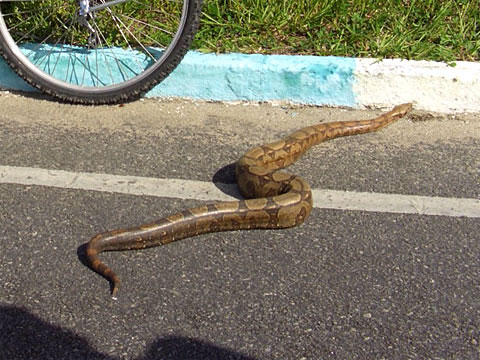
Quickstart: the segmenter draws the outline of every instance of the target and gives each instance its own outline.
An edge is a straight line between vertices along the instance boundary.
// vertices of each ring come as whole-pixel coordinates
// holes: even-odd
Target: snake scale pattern
[[[403,104],[374,119],[370,120],[325,123],[304,128],[279,141],[253,148],[243,155],[236,164],[236,177],[240,192],[246,200],[221,202],[189,209],[144,225],[132,228],[116,230],[97,234],[87,244],[85,252],[89,267],[110,281],[112,296],[117,294],[120,282],[118,276],[99,259],[98,254],[105,251],[137,250],[167,244],[174,241],[206,233],[232,230],[289,228],[303,223],[312,209],[312,195],[310,187],[301,177],[277,171],[293,163],[311,147],[321,142],[338,137],[367,133],[379,130],[407,114],[412,108],[412,104]]]

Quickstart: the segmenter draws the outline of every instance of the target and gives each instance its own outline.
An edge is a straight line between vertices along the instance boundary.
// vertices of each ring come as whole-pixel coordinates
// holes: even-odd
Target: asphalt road
[[[101,254],[103,259],[123,278],[118,300],[110,299],[108,282],[82,264],[82,247],[96,232],[137,225],[204,202],[197,200],[186,200],[6,183],[0,181],[0,359],[473,359],[480,359],[480,218],[315,209],[305,224],[297,228],[273,231],[250,231],[209,234],[144,251]],[[233,183],[232,165],[249,147],[281,137],[298,128],[323,121],[373,117],[377,112],[262,105],[254,106],[147,100],[119,107],[85,107],[64,105],[10,94],[0,94],[0,165],[99,173]],[[336,140],[317,146],[288,171],[301,174],[314,188],[368,192],[480,199],[480,116],[446,117],[415,112],[407,118],[377,133]]]

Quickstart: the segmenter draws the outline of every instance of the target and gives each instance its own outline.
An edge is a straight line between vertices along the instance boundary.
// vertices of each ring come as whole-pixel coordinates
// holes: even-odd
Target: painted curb
[[[355,74],[354,90],[356,105],[360,107],[389,107],[395,104],[406,102],[414,103],[416,109],[445,113],[480,112],[480,63],[470,62],[458,62],[453,66],[444,63],[425,61],[411,61],[395,59],[378,61],[373,59],[358,59]]]
[[[182,62],[168,78],[148,93],[146,97],[177,97],[208,100],[229,101],[288,101],[304,104],[351,107],[356,108],[386,108],[405,102],[413,102],[416,109],[447,113],[480,112],[480,63],[468,62],[457,62],[455,66],[450,66],[444,63],[423,61],[360,59],[351,58],[306,56],[227,54],[206,54],[192,51],[187,54]],[[33,91],[33,89],[21,79],[1,59],[0,64],[0,87],[9,90]]]

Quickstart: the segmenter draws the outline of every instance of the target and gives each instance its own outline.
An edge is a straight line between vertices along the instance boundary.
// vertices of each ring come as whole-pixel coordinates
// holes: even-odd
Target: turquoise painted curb
[[[182,62],[170,76],[148,93],[146,97],[181,97],[197,99],[229,101],[243,100],[254,101],[285,100],[306,104],[322,105],[355,106],[355,98],[353,87],[356,60],[351,58],[306,56],[227,54],[207,54],[191,51],[185,57]],[[0,88],[33,92],[33,89],[21,79],[1,59],[0,64]],[[133,58],[132,54],[124,53],[124,58],[130,62]],[[82,73],[83,69],[77,69],[77,73]],[[64,61],[64,66],[68,66],[68,61]],[[58,71],[63,71],[60,64]]]
[[[357,60],[349,58],[304,56],[230,54],[220,55],[189,52],[178,68],[163,82],[146,95],[149,96],[172,96],[225,101],[246,100],[253,101],[288,100],[305,104],[355,106],[355,98],[353,90],[354,73]]]
[[[37,91],[27,83],[16,74],[7,64],[0,55],[0,89],[15,90],[26,91],[28,92]]]

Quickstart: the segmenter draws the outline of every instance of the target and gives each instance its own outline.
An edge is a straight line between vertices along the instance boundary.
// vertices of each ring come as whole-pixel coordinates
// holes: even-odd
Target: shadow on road
[[[87,340],[77,335],[73,332],[48,323],[33,315],[26,310],[15,306],[0,306],[0,359],[14,359],[19,360],[68,359],[97,360],[101,359],[112,360],[118,359],[101,353],[90,346]],[[160,338],[149,346],[144,355],[134,360],[184,360],[188,359],[195,360],[253,360],[255,359],[241,354],[200,340],[177,336],[170,336]]]
[[[232,188],[232,184],[234,185],[238,184],[236,182],[235,169],[236,163],[232,163],[219,169],[213,176],[212,181],[216,187],[224,193],[238,199],[243,199],[237,187]]]
[[[223,348],[217,346],[210,343],[201,341],[196,339],[192,339],[183,337],[170,336],[158,340],[151,345],[143,358],[138,360],[158,360],[162,359],[181,360],[185,360],[189,359],[196,360],[255,360],[254,358]]]
[[[236,164],[237,163],[232,163],[221,168],[215,173],[212,179],[212,180],[215,184],[219,183],[228,184],[236,184],[235,170]]]

